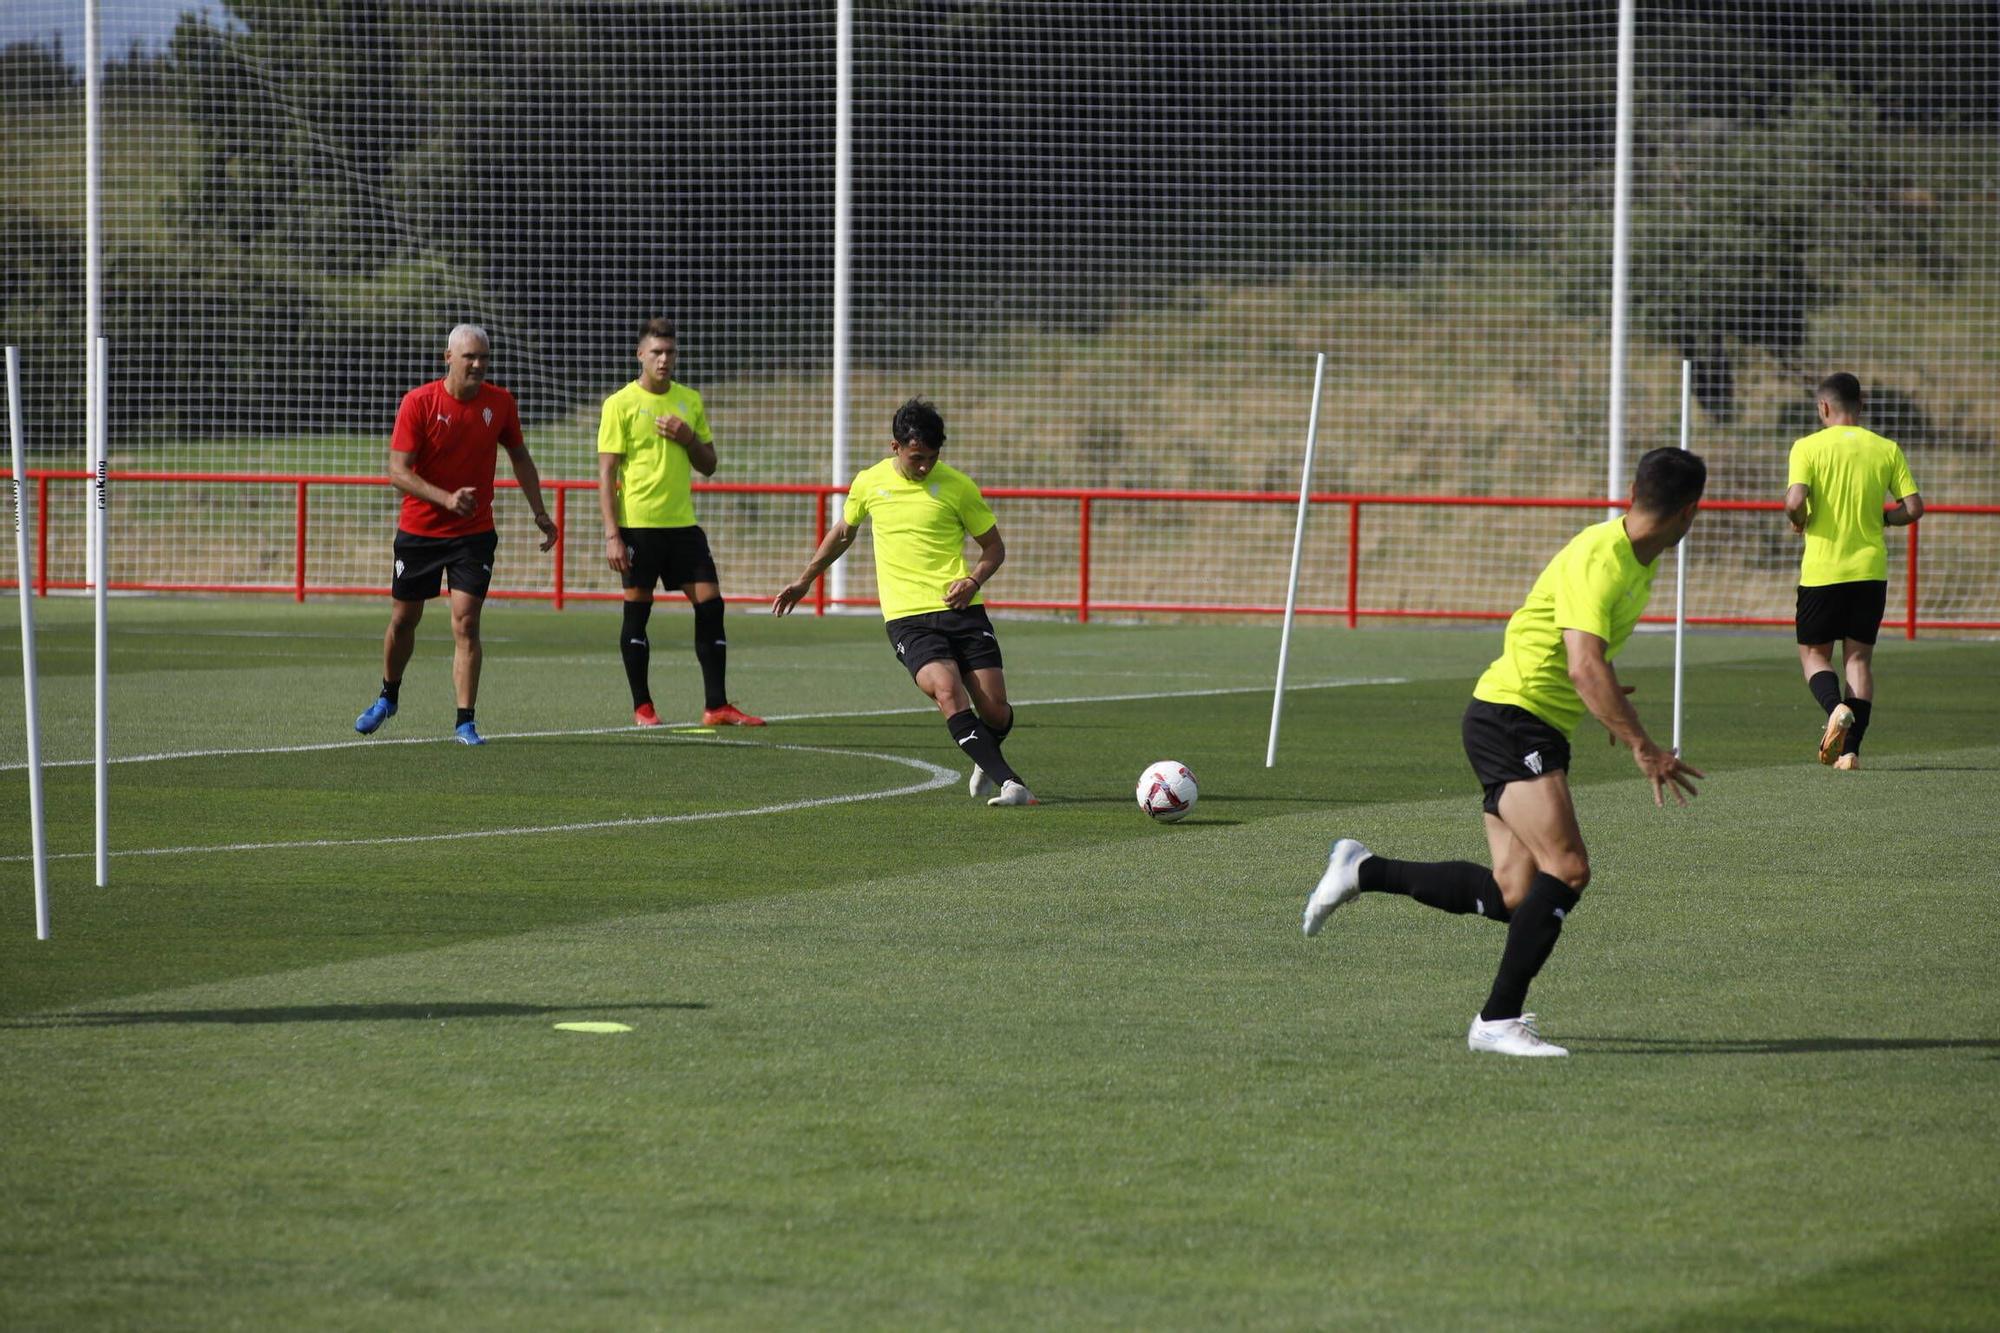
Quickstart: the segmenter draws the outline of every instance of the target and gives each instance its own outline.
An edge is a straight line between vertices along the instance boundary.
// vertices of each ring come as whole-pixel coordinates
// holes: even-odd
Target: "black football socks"
[[[1527,896],[1513,914],[1495,981],[1479,1018],[1486,1021],[1521,1017],[1528,988],[1558,942],[1566,915],[1578,904],[1580,893],[1547,873],[1537,872]]]
[[[999,741],[971,708],[967,708],[946,719],[948,730],[965,754],[997,784],[1020,780],[1002,756]]]
[[[1841,701],[1840,679],[1832,670],[1824,670],[1811,676],[1808,681],[1809,689],[1829,717]]]
[[[1870,723],[1872,712],[1872,700],[1855,697],[1850,697],[1844,701],[1853,713],[1855,720],[1845,739],[1842,754],[1857,754],[1861,745],[1862,739]]]
[[[624,602],[623,620],[620,635],[620,650],[635,709],[651,702],[648,680],[650,647],[646,627],[652,608],[652,601],[628,601]]]
[[[726,641],[723,628],[724,600],[719,597],[693,604],[695,627],[694,650],[703,675],[706,709],[723,708],[728,702],[726,690]]]
[[[474,721],[475,715],[475,709],[470,707],[461,707],[456,710],[456,717],[455,726],[460,726]]]
[[[1407,862],[1371,855],[1357,866],[1359,891],[1402,894],[1426,905],[1453,914],[1477,914],[1503,923],[1511,920],[1499,887],[1489,868],[1471,862]]]
[[[385,699],[392,705],[399,705],[400,680],[392,681],[383,679],[380,697]]]

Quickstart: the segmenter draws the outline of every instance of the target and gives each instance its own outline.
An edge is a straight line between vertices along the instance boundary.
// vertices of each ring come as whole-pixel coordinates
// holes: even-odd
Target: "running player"
[[[1501,961],[1489,996],[1467,1032],[1470,1050],[1516,1056],[1564,1056],[1566,1049],[1542,1039],[1535,1015],[1523,1012],[1527,989],[1549,956],[1591,873],[1567,778],[1571,738],[1586,709],[1629,748],[1660,806],[1667,791],[1683,805],[1699,773],[1649,738],[1610,663],[1635,629],[1649,598],[1658,557],[1679,542],[1692,526],[1705,484],[1706,466],[1696,454],[1660,447],[1639,460],[1628,514],[1583,530],[1548,563],[1507,625],[1501,654],[1478,680],[1462,721],[1463,746],[1484,792],[1483,811],[1493,868],[1469,862],[1405,862],[1379,857],[1354,838],[1334,841],[1326,870],[1306,901],[1304,933],[1316,935],[1333,911],[1365,891],[1401,894],[1448,913],[1477,915],[1509,924]]]
[[[1859,748],[1871,720],[1874,689],[1872,658],[1886,604],[1887,574],[1885,527],[1915,524],[1925,508],[1899,445],[1860,426],[1864,398],[1857,376],[1841,371],[1825,378],[1818,387],[1815,404],[1824,429],[1797,440],[1790,450],[1785,512],[1794,530],[1805,537],[1796,605],[1796,639],[1806,684],[1827,715],[1818,748],[1819,762],[1843,770],[1859,769]],[[1831,658],[1835,639],[1840,641],[1848,696],[1843,700]],[[1885,512],[1884,496],[1896,501]]]

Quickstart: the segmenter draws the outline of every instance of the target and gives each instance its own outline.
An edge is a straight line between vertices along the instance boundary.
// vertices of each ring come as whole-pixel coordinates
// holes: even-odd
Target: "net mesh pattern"
[[[949,459],[985,486],[1296,492],[1316,352],[1329,356],[1315,491],[1395,495],[1601,497],[1606,494],[1617,4],[1613,3],[857,3],[853,7],[850,474],[881,456],[895,405],[921,392],[946,415]],[[663,313],[680,324],[680,379],[704,392],[726,483],[827,483],[832,467],[836,12],[829,3],[427,3],[240,0],[225,7],[102,0],[104,305],[112,467],[153,472],[380,478],[399,395],[437,374],[446,332],[461,320],[485,326],[544,479],[568,482],[563,580],[570,593],[612,593],[598,550],[594,444],[598,403],[632,377],[638,325]],[[2000,17],[1989,3],[1736,3],[1638,6],[1625,458],[1679,440],[1681,359],[1694,363],[1693,446],[1711,462],[1711,499],[1777,500],[1819,376],[1852,369],[1870,392],[1870,425],[1901,442],[1929,502],[2000,503],[1992,349],[2000,343]],[[1,338],[22,345],[32,466],[84,467],[84,121],[79,0],[14,0],[0,22]],[[995,600],[1205,606],[1282,604],[1292,522],[1277,504],[1095,502],[1087,535],[1074,498],[997,501],[1011,556]],[[1358,600],[1365,609],[1505,612],[1555,545],[1595,511],[1366,505],[1358,522]],[[294,587],[300,543],[297,485],[198,481],[114,486],[110,577],[152,585]],[[1799,548],[1778,514],[1713,512],[1696,528],[1689,610],[1697,616],[1789,617]],[[813,545],[814,496],[704,494],[698,503],[730,597],[762,599],[795,574]],[[312,587],[385,590],[395,500],[382,487],[309,485],[303,543]],[[1922,526],[1923,614],[1945,621],[1999,619],[1993,516],[1939,514]],[[1350,513],[1343,503],[1314,512],[1301,596],[1309,607],[1345,605]],[[516,493],[501,492],[498,588],[548,592],[557,580]],[[47,578],[82,581],[83,484],[66,482],[52,496]],[[1904,614],[1903,534],[1891,534],[1891,618]],[[849,587],[870,591],[864,542]]]

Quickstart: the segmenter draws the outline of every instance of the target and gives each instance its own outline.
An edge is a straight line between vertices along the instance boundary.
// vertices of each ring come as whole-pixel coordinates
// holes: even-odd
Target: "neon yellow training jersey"
[[[1827,428],[1797,440],[1790,450],[1787,485],[1803,484],[1809,488],[1805,541],[1799,584],[1808,587],[1858,581],[1881,581],[1888,577],[1883,515],[1884,495],[1900,500],[1918,491],[1899,445],[1859,426],[1841,425]]]
[[[1476,699],[1522,707],[1571,738],[1586,709],[1568,674],[1568,659],[1562,631],[1575,628],[1604,640],[1607,659],[1615,656],[1628,640],[1648,603],[1656,567],[1639,564],[1621,518],[1594,525],[1575,536],[1544,568],[1525,601],[1508,622],[1501,654],[1488,668],[1474,687]]]
[[[963,554],[965,538],[983,535],[997,522],[975,483],[963,473],[940,461],[923,481],[911,481],[898,472],[892,456],[856,475],[843,508],[843,521],[855,528],[865,516],[873,520],[872,540],[881,609],[885,620],[947,610],[944,595],[951,583],[970,574]],[[972,605],[983,604],[983,593],[974,593]]]
[[[665,394],[649,393],[635,380],[608,397],[603,403],[596,451],[621,456],[617,510],[619,526],[637,528],[676,528],[696,525],[691,489],[692,469],[686,448],[657,434],[654,419],[666,415],[678,416],[690,426],[701,443],[713,443],[700,393],[684,384],[671,381]]]

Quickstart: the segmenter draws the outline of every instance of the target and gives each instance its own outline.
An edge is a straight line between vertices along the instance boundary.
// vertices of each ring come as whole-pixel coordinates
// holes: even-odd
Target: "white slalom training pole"
[[[91,512],[95,568],[93,572],[95,636],[94,681],[95,750],[95,854],[97,887],[108,885],[108,595],[107,503],[108,465],[108,341],[100,336],[93,343],[95,401],[90,406],[97,452],[93,467],[94,506]]]
[[[50,938],[43,780],[39,730],[38,675],[29,569],[29,548],[25,520],[23,425],[19,349],[11,345],[5,349],[11,458],[15,511],[15,543],[20,610],[35,905],[36,939],[46,940]]]
[[[1317,357],[1298,507],[1295,524],[1294,544],[1291,558],[1271,721],[1265,762],[1268,769],[1274,765],[1280,725],[1290,639],[1294,618],[1315,450],[1317,427],[1326,357],[1322,351]]]
[[[1685,605],[1688,550],[1688,539],[1684,537],[1676,551],[1676,579],[1673,674],[1672,750],[1677,757],[1682,751],[1683,684],[1684,672]],[[1684,359],[1682,364],[1680,449],[1686,451],[1689,447],[1691,424],[1691,361]]]

